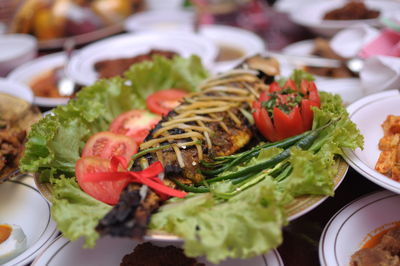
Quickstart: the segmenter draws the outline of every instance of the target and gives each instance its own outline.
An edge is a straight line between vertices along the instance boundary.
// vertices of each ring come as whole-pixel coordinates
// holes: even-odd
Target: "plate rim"
[[[42,198],[42,199],[47,206],[48,210],[48,222],[45,229],[41,234],[38,240],[34,243],[33,243],[31,247],[25,250],[20,254],[11,260],[7,261],[3,266],[15,266],[28,264],[34,260],[36,256],[40,253],[55,239],[58,234],[58,230],[55,222],[51,216],[50,206],[46,200]],[[40,191],[34,187],[26,183],[16,180],[8,180],[4,182],[14,183],[16,185],[21,185],[36,192],[42,197]],[[24,253],[30,252],[28,255]]]
[[[400,194],[400,183],[390,179],[390,178],[377,172],[376,170],[372,169],[368,166],[361,160],[358,157],[353,150],[346,148],[342,151],[344,151],[344,158],[348,164],[360,174],[374,183],[378,185],[383,188],[387,189],[395,193]],[[400,91],[396,90],[390,90],[372,94],[362,98],[347,107],[350,119],[355,114],[369,104],[390,98],[395,97],[400,97]],[[397,186],[394,185],[397,184]]]
[[[53,258],[55,254],[59,253],[63,248],[70,244],[72,244],[76,243],[76,241],[72,241],[66,238],[61,234],[52,240],[46,247],[34,260],[31,265],[34,266],[42,265],[44,264],[39,264],[41,260],[44,260],[43,256],[45,256],[47,251],[54,245],[58,248],[53,254],[51,258]],[[284,266],[284,264],[279,252],[276,248],[273,249],[268,252],[269,253],[258,255],[262,258],[265,265],[266,266],[270,265],[275,266]],[[51,260],[50,258],[50,260],[45,260],[47,266]],[[144,240],[147,241],[152,241],[150,240]]]
[[[336,231],[336,226],[335,221],[338,222],[337,218],[338,219],[345,215],[344,213],[345,211],[355,209],[353,213],[350,216],[346,215],[346,219],[353,215],[360,210],[360,208],[364,207],[370,204],[381,200],[385,200],[392,197],[399,197],[399,195],[387,190],[380,190],[378,191],[370,192],[355,199],[348,203],[339,210],[333,215],[325,226],[323,231],[320,237],[318,250],[319,260],[322,266],[327,266],[340,265],[337,260],[336,254],[335,259],[336,264],[327,263],[326,257],[330,254],[334,254],[331,248],[329,254],[325,252],[326,244],[325,238],[326,238],[328,233],[333,230]],[[341,223],[340,229],[343,223]],[[347,221],[347,219],[344,220]]]

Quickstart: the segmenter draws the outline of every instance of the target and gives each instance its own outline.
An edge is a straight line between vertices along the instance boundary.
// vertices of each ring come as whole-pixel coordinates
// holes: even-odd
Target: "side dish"
[[[169,59],[178,54],[171,51],[166,51],[154,49],[147,53],[135,56],[128,58],[123,58],[103,60],[95,63],[94,68],[98,73],[100,78],[109,78],[122,75],[126,71],[128,70],[131,65],[137,63],[145,61],[151,61],[154,55],[163,56]]]
[[[400,157],[398,152],[400,143],[400,116],[389,115],[384,122],[382,126],[384,132],[384,136],[380,139],[379,144],[379,148],[381,152],[377,162],[374,169],[396,181],[400,181]]]
[[[196,259],[186,257],[184,254],[182,249],[170,245],[165,247],[159,247],[154,245],[149,242],[145,242],[145,243],[137,245],[132,253],[124,256],[120,265],[121,266],[205,266],[205,264],[196,262]]]
[[[365,246],[351,256],[350,266],[364,266],[387,265],[389,266],[394,265],[400,265],[400,227],[395,227],[380,234],[376,237],[372,239],[372,243],[367,242]]]
[[[371,19],[379,17],[380,11],[372,9],[370,9],[365,5],[363,1],[355,0],[353,0],[348,2],[343,6],[339,8],[330,11],[326,13],[323,17],[324,20],[354,20]]]

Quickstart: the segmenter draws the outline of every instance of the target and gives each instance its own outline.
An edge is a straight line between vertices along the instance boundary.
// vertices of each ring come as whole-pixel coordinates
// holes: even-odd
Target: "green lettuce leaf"
[[[83,236],[86,240],[85,247],[93,247],[100,235],[94,230],[99,220],[103,217],[111,210],[112,207],[99,201],[82,191],[74,178],[66,178],[62,175],[60,178],[51,180],[53,185],[52,204],[51,213],[53,218],[57,223],[57,227],[63,234],[67,238],[73,241]]]
[[[217,263],[229,257],[238,258],[247,258],[264,253],[282,243],[282,236],[281,227],[287,223],[281,198],[279,191],[270,177],[266,176],[263,181],[226,201],[217,200],[211,193],[204,194],[162,206],[157,213],[153,215],[151,219],[150,228],[166,231],[178,235],[184,239],[184,250],[186,255],[193,257],[205,255],[210,262]]]
[[[193,91],[198,83],[207,76],[207,72],[202,66],[198,57],[193,56],[187,59],[177,57],[172,60],[157,58],[152,62],[147,62],[135,65],[125,74],[131,78],[117,78],[100,80],[93,85],[82,89],[77,95],[76,99],[70,101],[67,105],[58,107],[53,110],[51,115],[46,116],[33,126],[29,134],[23,157],[20,162],[20,169],[25,172],[35,172],[40,174],[41,182],[51,182],[54,195],[52,202],[52,216],[57,222],[60,231],[68,238],[73,240],[81,236],[86,237],[86,246],[94,246],[98,235],[94,229],[100,219],[106,214],[110,207],[94,199],[82,191],[76,183],[75,172],[75,165],[88,138],[95,133],[107,130],[111,121],[121,113],[134,108],[146,108],[145,96],[154,91],[164,89],[171,85],[187,91]],[[165,73],[160,76],[155,77],[154,73]],[[147,82],[136,77],[148,78]]]

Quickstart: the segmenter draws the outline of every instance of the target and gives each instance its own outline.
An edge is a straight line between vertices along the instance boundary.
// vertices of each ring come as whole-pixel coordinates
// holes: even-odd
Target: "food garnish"
[[[184,91],[176,89],[170,89],[166,90],[162,90],[154,93],[147,97],[146,102],[147,108],[154,113],[161,115],[166,115],[180,104],[182,100],[188,93]]]
[[[396,181],[400,181],[400,164],[399,166],[400,158],[398,152],[399,147],[400,143],[400,116],[388,115],[382,126],[384,132],[384,136],[380,139],[379,144],[379,148],[381,152],[377,162],[374,169]]]
[[[21,165],[23,169],[41,173],[42,181],[52,182],[52,214],[64,236],[74,240],[84,235],[87,246],[93,246],[100,233],[118,236],[143,237],[148,229],[165,232],[181,237],[184,241],[183,249],[187,256],[194,257],[205,255],[209,261],[216,263],[229,257],[246,258],[265,253],[282,242],[281,227],[287,223],[286,205],[301,195],[334,195],[333,178],[337,172],[335,157],[343,154],[342,148],[354,148],[362,146],[362,136],[349,118],[339,96],[320,92],[320,108],[312,108],[313,114],[312,128],[305,132],[276,143],[271,143],[259,136],[251,114],[252,104],[263,90],[267,90],[278,71],[273,60],[260,58],[245,62],[256,62],[257,68],[252,64],[244,64],[241,68],[204,80],[203,70],[196,68],[193,61],[176,57],[171,61],[160,58],[133,66],[122,79],[102,80],[80,92],[75,100],[64,106],[56,108],[52,117],[46,117],[34,127],[27,144],[27,151]],[[123,180],[128,172],[139,173],[154,163],[161,162],[164,174],[157,177],[163,186],[174,190],[190,188],[182,199],[175,197],[167,200],[149,184],[136,181],[127,185],[114,208],[95,199],[80,189],[74,177],[74,169],[84,143],[93,134],[106,130],[110,122],[120,114],[134,108],[145,108],[145,99],[153,92],[171,87],[195,91],[183,99],[183,103],[163,117],[146,138],[132,161],[132,168],[111,172],[122,172],[119,180]],[[106,170],[85,177],[92,183],[106,182],[102,173]],[[297,84],[307,75],[303,72],[296,72],[289,78]],[[152,78],[155,74],[171,80],[159,84]],[[243,174],[230,179],[217,180],[217,178],[231,176],[238,172]],[[88,106],[92,106],[88,112],[80,112],[81,108]],[[275,161],[270,168],[265,168],[266,162]],[[178,75],[172,71],[182,71],[185,75]],[[219,170],[225,163],[231,167]],[[219,172],[210,174],[204,171],[215,171]]]
[[[313,111],[310,109],[314,106],[320,108],[320,101],[317,89],[314,82],[309,80],[303,79],[296,84],[293,80],[289,79],[282,87],[276,82],[271,83],[268,90],[261,93],[259,99],[253,103],[254,110],[253,115],[257,127],[264,137],[270,141],[276,141],[297,135],[303,132],[311,129],[313,118]]]
[[[0,224],[0,264],[6,263],[17,256],[21,253],[26,250],[27,246],[27,239],[25,234],[20,226],[12,224]]]

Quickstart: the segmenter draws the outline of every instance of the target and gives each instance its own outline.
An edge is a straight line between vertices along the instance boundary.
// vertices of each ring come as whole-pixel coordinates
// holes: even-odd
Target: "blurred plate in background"
[[[39,78],[43,77],[45,75],[51,75],[51,71],[58,67],[63,67],[66,58],[64,52],[60,53],[52,54],[40,57],[35,59],[20,66],[12,71],[7,77],[9,80],[16,81],[22,83],[26,86],[32,86],[32,83]],[[35,95],[34,104],[45,107],[54,107],[58,105],[66,104],[70,98],[60,97],[47,97],[39,96]],[[58,89],[55,86],[54,90]]]
[[[93,43],[83,48],[73,56],[67,68],[67,74],[78,83],[82,85],[92,85],[98,78],[98,74],[93,66],[99,61],[112,59],[127,58],[148,53],[151,49],[156,49],[175,52],[183,57],[188,57],[192,55],[198,55],[201,59],[204,66],[208,68],[212,68],[213,62],[217,55],[217,49],[213,42],[201,36],[192,33],[191,32],[146,32],[134,34],[124,34]]]

